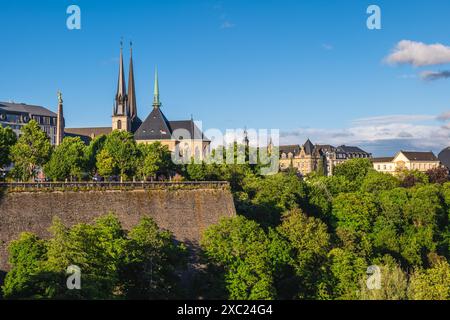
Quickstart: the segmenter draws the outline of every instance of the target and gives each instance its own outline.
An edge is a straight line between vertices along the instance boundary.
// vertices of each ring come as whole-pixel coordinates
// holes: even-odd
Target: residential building
[[[439,167],[440,163],[439,159],[435,156],[433,152],[399,151],[394,157],[374,158],[372,160],[374,169],[380,172],[388,173],[394,175],[400,171],[405,170],[417,170],[422,172],[426,172],[427,170]]]
[[[16,134],[19,137],[21,133],[21,128],[32,120],[36,121],[44,132],[46,132],[50,139],[52,145],[57,145],[57,135],[58,119],[57,114],[42,106],[30,105],[24,103],[6,102],[0,102],[0,125],[3,127],[10,127]]]
[[[339,164],[354,158],[371,158],[371,154],[357,147],[344,145],[337,147],[330,145],[315,145],[309,139],[302,145],[285,145],[279,147],[280,157],[279,161],[281,170],[286,170],[289,168],[294,168],[303,176],[315,171],[320,171],[329,176],[333,175],[334,168]]]

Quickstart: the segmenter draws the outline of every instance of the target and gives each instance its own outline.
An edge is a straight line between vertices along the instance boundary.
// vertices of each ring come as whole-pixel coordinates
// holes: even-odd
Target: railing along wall
[[[152,182],[0,182],[0,188],[4,188],[16,190],[36,190],[43,189],[47,190],[82,189],[106,189],[104,190],[113,189],[137,189],[135,190],[144,189],[184,188],[224,188],[229,186],[229,183],[225,181],[185,181],[181,182],[165,181],[154,181]]]

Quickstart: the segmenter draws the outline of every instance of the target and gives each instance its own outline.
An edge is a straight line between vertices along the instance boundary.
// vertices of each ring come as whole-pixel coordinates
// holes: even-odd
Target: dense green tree
[[[369,289],[367,285],[368,275],[364,275],[360,282],[360,299],[367,300],[407,300],[408,281],[408,277],[407,273],[403,271],[397,262],[391,256],[384,256],[383,258],[373,263],[373,265],[379,268],[380,272],[380,288],[371,288]]]
[[[35,177],[38,169],[42,167],[47,162],[50,157],[52,148],[51,145],[50,140],[46,133],[42,131],[37,122],[32,119],[29,123],[21,128],[21,135],[17,141],[17,143],[12,146],[10,150],[11,154],[11,159],[14,163],[15,167],[17,167],[16,172],[20,173],[22,180],[28,180]]]
[[[408,292],[410,300],[450,300],[450,266],[445,258],[438,258],[429,269],[416,269],[410,279],[410,284]]]
[[[7,273],[2,291],[5,298],[10,299],[27,297],[32,298],[37,298],[45,296],[46,286],[38,285],[37,276],[42,270],[43,263],[45,260],[45,255],[47,250],[45,241],[30,233],[24,233],[20,235],[19,239],[12,241],[9,246],[9,264],[14,267]]]
[[[94,224],[77,224],[70,228],[63,225],[59,219],[55,219],[51,229],[53,237],[48,240],[42,240],[31,234],[24,234],[10,245],[10,263],[12,267],[5,280],[3,291],[6,298],[95,299],[117,298],[166,299],[174,296],[178,281],[178,271],[184,264],[184,247],[175,244],[171,233],[159,230],[154,222],[149,218],[144,218],[130,232],[128,236],[115,215],[109,214],[96,220]],[[82,280],[81,290],[68,290],[66,286],[66,269],[73,264],[80,268]]]
[[[270,243],[269,238],[258,224],[241,216],[238,216],[234,218],[222,219],[220,223],[212,226],[207,229],[204,234],[201,243],[206,257],[208,261],[221,271],[229,299],[273,299],[275,296],[275,291],[273,285],[273,272],[269,253],[267,249]]]
[[[180,280],[177,273],[184,268],[187,262],[186,247],[182,244],[179,245],[174,242],[173,235],[168,231],[162,231],[152,219],[145,217],[129,233],[129,240],[126,246],[124,264],[119,274],[123,292],[125,297],[129,299],[159,299],[176,298],[181,296],[181,290],[179,284]]]
[[[97,163],[97,156],[102,150],[107,137],[106,135],[101,135],[94,138],[85,149],[85,158],[86,170],[92,175],[93,175],[98,172]]]
[[[373,195],[365,193],[343,193],[334,198],[333,203],[333,208],[332,212],[337,235],[346,249],[351,250],[365,256],[369,256],[372,251],[372,242],[369,236],[373,226],[373,223],[378,213],[377,205]]]
[[[143,144],[137,145],[140,153],[137,168],[137,174],[145,180],[149,177],[154,178],[159,174],[169,175],[169,170],[173,167],[171,159],[171,155],[169,150],[167,146],[163,146],[160,142],[156,142],[151,144]]]
[[[377,193],[379,192],[393,189],[399,186],[400,182],[397,178],[392,175],[370,170],[362,182],[361,189],[362,192],[373,193]]]
[[[429,181],[427,174],[417,170],[406,170],[406,169],[399,172],[398,173],[398,178],[399,178],[401,182],[401,186],[405,188],[410,188],[420,184],[427,184]]]
[[[62,181],[66,179],[74,180],[74,178],[81,179],[86,167],[84,151],[85,151],[85,146],[79,137],[66,137],[59,146],[57,146],[52,154],[49,162],[44,167],[44,171],[47,177],[55,181]]]
[[[115,172],[115,162],[113,158],[110,153],[105,149],[103,149],[97,154],[96,159],[96,164],[98,172],[101,176],[106,177],[112,176]]]
[[[360,280],[365,276],[368,265],[364,259],[352,252],[341,248],[333,248],[328,254],[328,260],[327,267],[329,271],[329,275],[327,280],[328,284],[326,296],[324,292],[324,298],[351,300],[360,299]]]
[[[330,237],[327,231],[327,227],[323,222],[316,218],[307,216],[299,209],[294,209],[283,215],[283,223],[276,230],[287,243],[292,257],[289,264],[293,267],[298,278],[298,298],[317,298],[319,289],[322,279],[327,254],[330,247]]]
[[[10,150],[12,146],[16,143],[16,136],[13,130],[12,129],[8,127],[4,128],[0,125],[0,168],[7,166],[11,163],[10,154]]]
[[[339,177],[342,176],[352,183],[355,189],[353,190],[356,191],[359,187],[363,180],[369,171],[373,170],[373,166],[370,159],[360,158],[354,158],[356,159],[351,159],[340,164],[335,167],[334,171],[334,175]]]
[[[115,130],[106,137],[102,151],[97,156],[97,165],[99,174],[105,176],[116,175],[120,176],[121,180],[125,180],[134,175],[136,171],[136,167],[138,163],[138,150],[133,136],[130,132]]]
[[[308,201],[305,205],[309,212],[319,217],[328,224],[330,224],[331,212],[333,199],[340,193],[351,192],[353,188],[352,184],[343,176],[318,177],[316,176],[311,179],[308,179],[307,185],[307,195]]]
[[[264,225],[276,225],[280,222],[281,213],[291,209],[299,207],[304,201],[306,196],[306,188],[305,183],[300,180],[296,175],[281,173],[264,177],[258,177],[253,175],[249,175],[245,178],[243,188],[245,193],[247,193],[250,200],[249,207],[251,211],[246,213],[248,217],[252,218]]]

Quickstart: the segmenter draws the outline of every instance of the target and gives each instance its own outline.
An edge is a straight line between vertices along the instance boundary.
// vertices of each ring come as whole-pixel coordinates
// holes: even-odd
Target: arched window
[[[121,120],[118,120],[117,123],[117,129],[120,129],[118,130],[122,129],[122,124]]]

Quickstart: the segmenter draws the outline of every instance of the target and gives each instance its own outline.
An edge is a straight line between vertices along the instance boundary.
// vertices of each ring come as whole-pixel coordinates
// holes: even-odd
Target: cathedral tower
[[[120,55],[119,64],[119,71],[117,91],[115,98],[114,109],[113,107],[112,126],[112,130],[120,130],[131,131],[131,123],[130,112],[128,104],[128,96],[126,92],[126,87],[124,70],[123,61],[123,46],[121,41]]]

